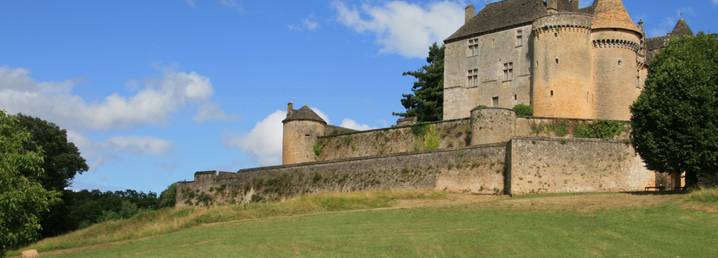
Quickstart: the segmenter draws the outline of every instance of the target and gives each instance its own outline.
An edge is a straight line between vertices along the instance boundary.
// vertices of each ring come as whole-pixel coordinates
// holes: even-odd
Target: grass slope
[[[687,195],[641,196],[625,194],[540,195],[515,198],[478,196],[410,191],[394,191],[308,196],[279,203],[257,204],[241,207],[226,207],[207,209],[168,210],[147,214],[128,220],[102,224],[57,238],[44,240],[30,247],[40,249],[44,257],[344,257],[581,257],[589,256],[630,257],[711,257],[718,253],[718,191],[712,190]]]

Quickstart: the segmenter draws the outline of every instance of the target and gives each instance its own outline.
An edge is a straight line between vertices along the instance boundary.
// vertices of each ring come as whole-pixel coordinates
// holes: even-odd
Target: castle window
[[[472,70],[468,70],[467,73],[467,83],[468,87],[475,87],[479,86],[478,73],[478,69],[474,69]]]
[[[518,95],[514,94],[514,101],[517,101],[517,96]]]
[[[554,92],[552,89],[550,92],[550,96],[554,96]]]
[[[558,57],[556,57],[555,60],[556,64],[559,64],[560,61]]]
[[[469,50],[468,52],[468,56],[475,56],[479,54],[479,42],[478,38],[468,39],[468,46]]]
[[[622,60],[619,59],[617,63],[619,67],[620,66],[622,65]]]
[[[498,107],[499,105],[499,97],[497,96],[493,97],[492,98],[492,104],[494,107]]]
[[[558,37],[558,32],[555,32],[554,35],[556,37]]]
[[[516,47],[521,47],[523,44],[523,34],[521,29],[520,29],[516,31],[516,41],[515,43]]]
[[[511,62],[507,63],[504,63],[504,69],[503,69],[505,80],[508,81],[513,79],[513,63]]]

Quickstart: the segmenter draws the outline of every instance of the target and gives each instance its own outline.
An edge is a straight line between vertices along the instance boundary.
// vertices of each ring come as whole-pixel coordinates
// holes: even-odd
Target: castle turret
[[[532,104],[535,116],[579,118],[592,118],[594,114],[591,101],[593,92],[591,53],[590,43],[591,19],[590,15],[567,12],[561,12],[537,19],[533,24],[533,79]]]
[[[292,164],[316,161],[316,156],[313,150],[319,136],[324,136],[328,124],[308,106],[304,106],[298,110],[294,110],[292,103],[288,103],[287,118],[283,121],[283,140],[282,159],[284,165]]]
[[[641,40],[643,36],[641,30],[632,20],[625,9],[622,0],[596,0],[593,5],[594,15],[591,34],[593,51],[594,75],[596,92],[595,99],[596,118],[614,120],[630,120],[630,107],[642,90],[640,71],[644,68],[640,61],[639,53],[641,49]]]

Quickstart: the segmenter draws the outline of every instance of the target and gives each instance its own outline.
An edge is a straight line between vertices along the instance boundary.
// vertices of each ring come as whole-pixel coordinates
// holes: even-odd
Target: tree
[[[428,64],[417,70],[403,73],[404,76],[412,76],[416,78],[412,88],[412,93],[403,95],[401,103],[407,111],[400,113],[393,114],[402,117],[416,117],[418,122],[437,121],[443,119],[443,88],[444,58],[445,46],[440,46],[435,42],[429,49],[429,54],[426,60]]]
[[[68,141],[66,130],[62,129],[53,123],[38,118],[17,114],[16,119],[20,126],[31,134],[31,140],[25,144],[27,150],[42,149],[43,163],[42,162],[43,173],[35,175],[25,175],[30,179],[41,183],[44,188],[62,193],[61,200],[52,205],[47,213],[43,214],[41,218],[42,234],[43,237],[58,235],[69,231],[75,229],[69,221],[68,217],[70,213],[69,207],[72,202],[64,189],[70,185],[70,180],[76,175],[88,170],[89,168],[85,160],[81,155],[78,149],[73,143]]]
[[[157,208],[174,207],[176,203],[176,183],[174,183],[169,186],[168,186],[166,190],[162,191],[158,199],[157,204]]]
[[[57,192],[44,189],[40,183],[30,179],[40,177],[43,172],[42,166],[43,160],[40,150],[29,150],[25,147],[31,140],[31,135],[20,127],[15,118],[0,111],[0,255],[9,248],[19,246],[35,239],[40,229],[39,216],[42,212],[46,212],[51,203],[57,200]]]
[[[631,108],[633,116],[631,117],[633,146],[645,161],[649,169],[663,172],[686,173],[686,185],[691,188],[697,184],[699,175],[717,174],[718,168],[718,36],[700,33],[695,37],[684,37],[672,39],[651,65],[645,89]]]

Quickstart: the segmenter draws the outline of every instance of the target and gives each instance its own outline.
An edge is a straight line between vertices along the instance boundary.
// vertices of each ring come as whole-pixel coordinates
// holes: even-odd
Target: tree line
[[[143,211],[174,206],[174,186],[170,187],[159,196],[153,192],[145,193],[132,190],[108,192],[82,190],[78,192],[67,190],[75,176],[89,170],[85,160],[76,146],[67,140],[67,132],[53,123],[37,118],[20,114],[10,115],[0,110],[0,255],[10,248],[15,248],[41,238],[57,235],[88,226],[94,223],[115,219],[128,218]]]

